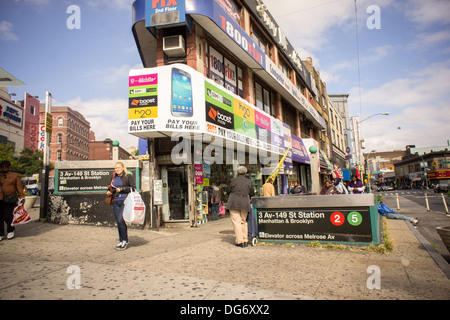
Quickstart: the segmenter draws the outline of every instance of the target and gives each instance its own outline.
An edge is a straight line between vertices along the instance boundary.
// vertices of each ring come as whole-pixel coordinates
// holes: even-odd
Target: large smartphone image
[[[185,71],[177,68],[172,68],[172,91],[171,112],[173,116],[190,117],[194,116],[193,115],[192,86],[191,79],[191,75]]]

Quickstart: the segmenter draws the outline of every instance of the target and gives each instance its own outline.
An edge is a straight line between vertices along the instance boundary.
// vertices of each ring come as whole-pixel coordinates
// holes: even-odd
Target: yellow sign
[[[279,163],[275,169],[274,167],[274,169],[269,177],[267,178],[266,183],[268,182],[269,178],[272,178],[272,181],[275,181],[275,179],[279,172],[289,151],[290,149],[289,147],[286,152],[282,158],[281,159]]]
[[[153,106],[149,107],[145,107],[129,108],[129,119],[139,119],[152,118],[156,118],[158,115],[158,107],[156,106]]]
[[[235,115],[240,117],[253,123],[255,123],[255,113],[253,108],[247,105],[241,101],[237,99],[234,99],[234,113]]]
[[[52,125],[53,121],[52,114],[50,113],[46,113],[46,124],[45,131],[50,134],[52,133]]]

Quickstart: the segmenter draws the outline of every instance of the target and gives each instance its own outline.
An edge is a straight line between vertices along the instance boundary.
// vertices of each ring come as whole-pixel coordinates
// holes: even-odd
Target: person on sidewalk
[[[219,210],[220,204],[222,200],[222,194],[221,187],[219,187],[214,183],[212,184],[211,205],[211,221],[215,221],[219,220]]]
[[[399,214],[398,214],[393,210],[387,206],[387,205],[384,201],[380,201],[378,205],[378,212],[383,216],[384,216],[389,219],[397,219],[410,221],[415,227],[419,222],[420,221],[416,218],[412,218]]]
[[[1,184],[0,193],[0,242],[4,237],[4,224],[6,223],[7,234],[6,237],[8,240],[14,237],[15,226],[11,226],[13,219],[13,211],[18,202],[25,202],[25,196],[19,173],[10,172],[11,164],[9,160],[0,161],[0,186]],[[10,200],[6,197],[9,196],[8,198],[14,198]]]
[[[349,182],[348,186],[348,190],[350,193],[351,194],[360,194],[364,193],[365,187],[360,179],[359,180],[356,176],[352,176],[352,180]]]
[[[293,186],[291,190],[290,189],[290,194],[296,194],[300,195],[304,193],[303,187],[301,187],[297,181],[296,181]]]
[[[128,173],[127,170],[123,162],[118,162],[115,164],[114,171],[111,181],[111,187],[112,192],[108,190],[107,192],[107,196],[114,195],[113,210],[114,216],[117,224],[119,236],[119,242],[114,249],[120,250],[124,250],[127,248],[128,244],[127,226],[123,218],[124,202],[126,198],[128,193],[132,192],[132,188],[136,188],[134,176]]]
[[[254,194],[254,190],[250,179],[246,178],[247,168],[242,166],[237,169],[238,176],[231,180],[227,188],[228,200],[226,208],[230,211],[230,215],[236,239],[236,245],[240,247],[247,247],[248,243],[248,231],[247,216],[250,210],[250,199]]]
[[[263,195],[264,197],[269,196],[275,196],[275,190],[273,184],[273,180],[272,178],[268,178],[267,182],[263,185]]]
[[[338,192],[336,188],[332,182],[328,180],[326,180],[320,192],[320,195],[331,195],[338,194]]]

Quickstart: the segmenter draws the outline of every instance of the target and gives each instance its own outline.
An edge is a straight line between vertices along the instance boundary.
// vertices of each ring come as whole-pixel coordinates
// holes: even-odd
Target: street
[[[439,226],[446,226],[450,224],[450,215],[446,214],[446,210],[443,200],[447,202],[447,209],[449,206],[449,199],[444,194],[444,200],[441,193],[435,193],[430,189],[428,190],[399,190],[378,192],[374,194],[377,194],[381,195],[388,205],[391,208],[398,213],[408,216],[417,217],[420,221],[419,225],[416,228],[445,259],[450,263],[450,254],[437,233],[435,228]],[[422,210],[410,215],[405,206],[409,200],[424,208]],[[399,210],[397,204],[397,195],[398,193],[398,198]],[[427,211],[427,200],[428,198],[428,205],[429,211]]]

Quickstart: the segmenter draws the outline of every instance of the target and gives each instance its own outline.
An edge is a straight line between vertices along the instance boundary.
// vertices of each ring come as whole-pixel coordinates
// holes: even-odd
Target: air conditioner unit
[[[182,35],[177,35],[173,36],[168,36],[163,38],[163,50],[169,58],[170,57],[180,57],[185,55],[185,41]]]

